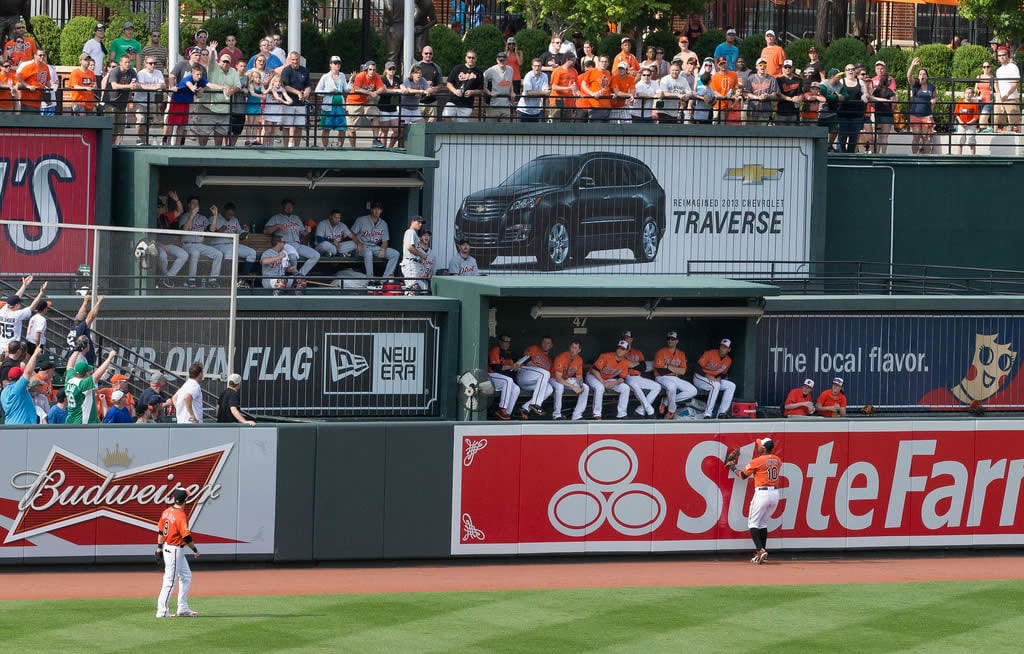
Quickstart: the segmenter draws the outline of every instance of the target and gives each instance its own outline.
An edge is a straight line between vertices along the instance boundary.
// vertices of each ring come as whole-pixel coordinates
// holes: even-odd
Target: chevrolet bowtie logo
[[[727,168],[723,179],[728,180],[742,180],[744,185],[761,185],[766,180],[779,180],[783,176],[784,168],[766,168],[759,164],[747,164],[740,168]]]

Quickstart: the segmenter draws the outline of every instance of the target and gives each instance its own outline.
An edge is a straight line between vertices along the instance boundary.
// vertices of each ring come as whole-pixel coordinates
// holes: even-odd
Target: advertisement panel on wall
[[[851,405],[873,404],[877,408],[921,409],[963,409],[977,401],[994,410],[1024,410],[1024,377],[1020,373],[1020,350],[1024,340],[1024,320],[1018,316],[1000,315],[790,315],[768,314],[758,323],[758,402],[760,406],[781,406],[787,392],[809,378],[825,389],[836,375],[845,379],[844,390]]]
[[[721,462],[730,448],[741,447],[740,466],[752,459],[754,439],[770,435],[782,460],[780,503],[770,520],[769,549],[823,549],[1024,544],[1024,517],[1019,511],[1024,464],[1018,445],[1024,423],[1017,421],[759,421],[708,428],[633,424],[553,427],[469,425],[455,427],[454,444],[451,549],[452,555],[587,552],[648,552],[741,550],[751,548],[746,516],[754,489],[752,482],[729,477]]]
[[[97,131],[88,129],[4,129],[0,130],[0,220],[7,220],[86,225],[95,225],[97,158]],[[40,228],[3,224],[0,240],[0,260],[4,271],[22,273],[76,273],[80,264],[92,264],[90,238],[87,231],[48,226]]]
[[[242,376],[241,401],[246,410],[265,415],[368,416],[382,414],[428,416],[439,416],[440,330],[436,314],[322,313],[315,315],[282,311],[271,315],[242,312],[237,319],[235,371]],[[133,312],[128,320],[107,321],[102,330],[135,353],[136,367],[145,369],[149,360],[184,377],[191,362],[202,362],[210,391],[219,394],[228,372],[226,318],[174,315],[147,315]]]
[[[5,430],[0,445],[0,558],[79,556],[152,555],[156,521],[171,502],[172,490],[185,487],[191,495],[186,507],[192,533],[204,554],[274,554],[277,431],[265,428],[170,428],[154,429],[106,426],[102,429],[46,430]]]
[[[810,257],[810,219],[814,179],[813,138],[738,138],[716,137],[515,134],[497,135],[435,133],[433,154],[441,163],[435,176],[431,226],[440,262],[447,262],[454,250],[453,239],[467,239],[480,266],[494,270],[582,268],[594,272],[682,273],[693,260],[768,261],[807,261]],[[751,264],[742,269],[755,273],[765,268]]]

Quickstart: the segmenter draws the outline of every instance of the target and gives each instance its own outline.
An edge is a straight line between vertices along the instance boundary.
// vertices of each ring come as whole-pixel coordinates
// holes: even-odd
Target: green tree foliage
[[[60,29],[50,17],[45,15],[37,15],[31,18],[31,34],[35,39],[38,45],[49,53],[53,53],[52,58],[56,60],[59,56],[60,48]]]
[[[342,58],[342,71],[357,72],[362,64],[361,57],[362,22],[359,18],[339,22],[334,30],[325,38],[325,47],[329,57],[336,55]],[[377,33],[371,30],[370,37],[370,46],[371,58],[383,66],[385,53],[385,44],[382,37]]]
[[[595,55],[606,55],[612,60],[620,52],[621,40],[624,35],[616,33],[612,33],[604,36],[596,43],[595,50]]]
[[[961,47],[954,51],[953,64],[953,77],[963,79],[972,79],[978,76],[981,72],[981,67],[983,63],[987,62],[995,64],[994,60],[987,47],[976,45],[961,46]],[[964,85],[958,85],[958,88],[962,89]]]
[[[756,60],[759,58],[762,51],[767,44],[762,34],[756,34],[743,39],[739,44],[740,56],[745,59],[748,69],[754,69]]]
[[[464,42],[466,50],[472,49],[478,53],[477,65],[483,70],[495,64],[495,57],[498,52],[504,51],[504,39],[502,33],[493,25],[486,24],[469,30],[466,35]]]
[[[707,31],[698,38],[695,43],[690,43],[690,49],[696,52],[701,60],[707,57],[712,57],[715,49],[720,43],[725,42],[725,33],[723,30],[713,29]],[[666,58],[671,59],[671,57]]]
[[[661,23],[667,23],[666,17],[674,15],[685,17],[692,13],[704,14],[710,0],[508,0],[509,11],[523,13],[533,27],[544,23],[554,31],[560,32],[571,26],[588,34],[598,34],[603,32],[606,22],[619,23],[630,28],[657,25],[656,16],[662,16]]]
[[[808,64],[809,60],[808,52],[811,47],[815,47],[819,53],[824,52],[824,48],[816,39],[799,39],[790,43],[785,47],[785,51],[788,58],[793,60],[795,68],[803,70]]]
[[[678,52],[678,39],[671,30],[665,29],[656,31],[650,34],[645,38],[643,43],[644,49],[650,46],[659,47],[663,48],[666,60],[670,61],[676,52]],[[644,56],[639,57],[642,61]]]
[[[945,44],[930,44],[919,47],[913,51],[912,56],[920,59],[919,67],[927,69],[930,83],[934,84],[939,92],[950,92],[950,84],[946,79],[952,76],[953,52],[947,48]],[[917,76],[917,69],[913,74]]]
[[[826,50],[823,57],[826,69],[837,68],[842,71],[847,64],[858,63],[867,63],[868,57],[866,46],[857,38],[841,38],[833,41]]]
[[[456,65],[463,62],[465,49],[460,37],[449,26],[438,24],[430,28],[428,35],[428,43],[432,46],[434,53],[434,61],[441,69],[443,74],[447,76],[448,72]]]
[[[906,72],[911,58],[908,51],[897,47],[886,47],[878,50],[876,54],[869,60],[870,70],[873,74],[875,62],[880,60],[885,62],[888,73],[892,77],[900,84],[905,84]]]
[[[328,62],[329,56],[324,38],[314,24],[307,22],[303,22],[300,29],[301,47],[300,53],[306,60],[306,67],[313,72],[325,72],[329,67]],[[282,31],[282,47],[286,47],[288,40],[287,31]]]
[[[77,66],[79,62],[79,56],[82,51],[82,47],[86,41],[92,38],[94,28],[97,22],[94,18],[86,16],[77,16],[66,23],[60,33],[60,56],[59,65],[66,66]]]
[[[204,22],[200,28],[207,30],[210,40],[218,42],[218,47],[224,47],[227,34],[234,34],[237,39],[237,45],[243,52],[246,57],[250,57],[259,50],[259,41],[266,34],[252,26],[240,27],[238,21],[232,17],[220,16],[211,18]],[[190,30],[187,34],[189,44],[191,44],[196,30]]]
[[[980,19],[994,31],[998,38],[1004,41],[1017,42],[1024,39],[1024,14],[1019,0],[959,0],[958,9],[960,15],[969,20]]]

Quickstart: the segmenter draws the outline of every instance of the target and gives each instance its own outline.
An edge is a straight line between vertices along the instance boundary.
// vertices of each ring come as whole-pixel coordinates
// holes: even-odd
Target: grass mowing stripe
[[[201,618],[155,620],[153,599],[0,602],[0,628],[8,651],[151,652],[156,647],[180,648],[183,644],[203,651],[332,652],[536,652],[580,653],[651,652],[736,652],[755,632],[758,646],[777,653],[800,652],[964,651],[1019,651],[1019,634],[1024,632],[1024,617],[1018,616],[1024,585],[1016,581],[816,586],[646,588],[274,597],[196,597],[191,601]]]

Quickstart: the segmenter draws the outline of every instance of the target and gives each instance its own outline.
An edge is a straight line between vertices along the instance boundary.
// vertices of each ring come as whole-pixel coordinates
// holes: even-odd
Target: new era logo
[[[336,383],[344,379],[351,377],[356,377],[369,370],[369,365],[364,357],[353,353],[343,348],[333,345],[329,347],[329,355],[331,380]]]

